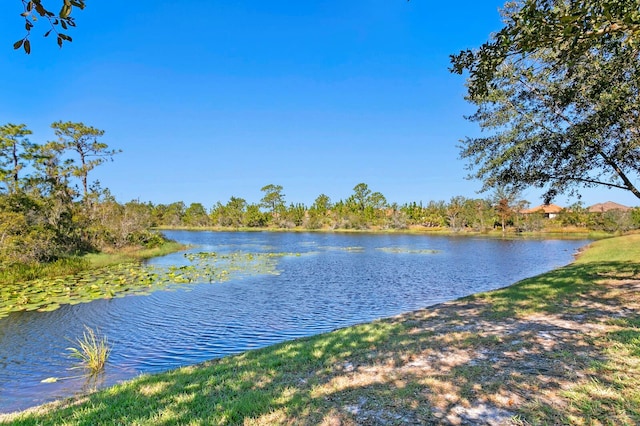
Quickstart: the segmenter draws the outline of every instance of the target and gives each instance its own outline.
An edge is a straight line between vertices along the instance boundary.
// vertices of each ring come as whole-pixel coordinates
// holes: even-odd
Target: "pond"
[[[17,312],[0,319],[0,412],[10,412],[75,394],[97,386],[108,386],[144,373],[159,372],[276,343],[398,314],[479,292],[498,288],[569,263],[577,250],[589,242],[585,240],[510,240],[394,234],[366,234],[166,231],[167,237],[192,246],[191,253],[214,252],[218,255],[244,253],[280,253],[271,258],[271,268],[255,268],[246,273],[232,274],[225,282],[180,284],[145,295],[135,295],[71,305],[49,312]],[[75,364],[67,349],[81,336],[85,326],[98,329],[107,336],[113,348],[105,373],[92,380],[77,376],[81,372],[71,369]],[[186,265],[188,261],[183,252],[150,260],[154,266]],[[41,383],[51,377],[60,378],[56,383]]]

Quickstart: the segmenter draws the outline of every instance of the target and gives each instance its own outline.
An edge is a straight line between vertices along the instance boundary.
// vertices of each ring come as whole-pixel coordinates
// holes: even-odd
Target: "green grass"
[[[50,263],[19,264],[5,265],[0,268],[0,284],[22,282],[36,279],[44,277],[53,277],[74,274],[87,269],[91,267],[91,263],[88,259],[80,257],[70,257],[56,260]]]
[[[52,278],[76,274],[88,270],[118,264],[139,261],[183,250],[184,245],[170,241],[158,247],[149,249],[126,249],[122,251],[111,253],[90,253],[80,256],[62,258],[50,263],[19,264],[3,265],[0,269],[0,284],[8,283],[12,284],[44,278]]]
[[[625,262],[640,263],[640,234],[633,234],[620,238],[611,238],[605,239],[592,243],[586,251],[580,255],[576,261],[577,264],[591,264],[596,263]]]
[[[319,421],[313,412],[315,408],[328,405],[326,399],[314,391],[331,373],[335,362],[351,356],[362,356],[402,327],[379,323],[374,323],[337,331],[321,338],[302,339],[211,362],[200,366],[183,368],[159,375],[146,375],[134,380],[101,392],[99,397],[88,404],[79,407],[71,406],[39,415],[13,419],[14,424],[161,424],[241,424],[244,418],[265,416],[275,409],[282,409],[292,416],[301,415]],[[298,388],[304,382],[303,389]]]
[[[147,249],[127,249],[110,253],[90,253],[83,256],[92,268],[96,268],[135,261],[140,261],[184,250],[186,247],[179,243],[172,241],[168,241],[160,246]]]
[[[70,399],[14,415],[0,416],[0,420],[18,425],[50,425],[125,424],[130,425],[309,424],[440,424],[445,418],[454,423],[474,422],[465,416],[482,406],[502,424],[640,424],[640,291],[636,288],[640,279],[640,234],[596,241],[575,263],[502,289],[469,297],[412,313],[281,344],[156,375],[146,375],[87,396]]]
[[[640,235],[636,234],[623,237],[605,239],[594,242],[571,264],[551,272],[523,280],[517,284],[497,291],[468,296],[465,300],[490,302],[493,318],[510,318],[535,312],[557,313],[566,310],[568,304],[575,303],[588,294],[599,289],[598,281],[607,278],[615,278],[633,277],[640,275]],[[580,312],[580,307],[571,308],[573,313]]]

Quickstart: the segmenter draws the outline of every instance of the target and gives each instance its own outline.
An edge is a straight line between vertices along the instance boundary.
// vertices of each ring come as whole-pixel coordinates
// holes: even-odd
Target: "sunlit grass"
[[[78,368],[82,368],[86,370],[91,374],[97,374],[103,371],[110,354],[111,350],[107,337],[92,329],[85,326],[85,330],[82,337],[76,339],[75,343],[78,347],[71,347],[67,348],[70,352],[70,356],[77,359],[79,363]]]
[[[54,277],[74,274],[92,267],[89,260],[81,257],[71,257],[69,258],[62,258],[50,263],[17,264],[3,265],[0,268],[0,284],[7,283],[13,283],[33,280],[44,277]]]
[[[633,234],[618,238],[608,238],[597,241],[591,244],[588,250],[587,250],[579,256],[575,263],[580,264],[618,262],[629,262],[640,263],[640,234]]]
[[[626,276],[631,277],[640,274],[640,235],[636,234],[622,237],[604,239],[594,242],[571,264],[548,273],[526,279],[514,285],[496,291],[468,296],[465,300],[480,300],[491,303],[491,313],[495,319],[514,317],[542,311],[556,313],[567,310],[567,303],[574,302],[599,289],[599,281],[613,276],[622,277]]]
[[[83,256],[89,263],[90,267],[96,268],[135,261],[139,261],[172,253],[188,248],[182,244],[172,241],[168,241],[160,246],[146,249],[134,248],[126,248],[113,252],[90,253]]]
[[[22,264],[0,265],[0,284],[6,283],[12,284],[44,278],[52,278],[66,276],[93,269],[124,263],[139,261],[183,250],[185,246],[176,242],[170,241],[158,247],[148,249],[130,248],[111,253],[88,253],[81,256],[73,256],[59,259],[49,263],[38,263]]]

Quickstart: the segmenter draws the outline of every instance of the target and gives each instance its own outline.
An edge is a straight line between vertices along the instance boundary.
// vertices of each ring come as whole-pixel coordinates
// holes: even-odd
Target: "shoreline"
[[[401,315],[285,343],[155,375],[146,375],[83,397],[67,399],[16,413],[0,415],[0,421],[18,424],[73,424],[104,423],[151,424],[164,421],[171,423],[221,423],[272,424],[293,423],[334,424],[391,423],[457,424],[466,422],[504,424],[604,422],[630,425],[640,421],[640,330],[640,234],[594,242],[569,265],[492,292],[482,293]]]
[[[255,227],[189,227],[185,226],[177,227],[169,227],[164,226],[152,228],[158,231],[193,231],[216,232],[256,232],[295,233],[362,234],[387,234],[433,236],[458,237],[471,237],[517,239],[590,239],[594,240],[619,236],[615,234],[579,228],[552,229],[544,231],[528,232],[517,232],[512,229],[505,233],[498,229],[491,230],[487,232],[468,230],[454,231],[448,228],[428,228],[415,226],[404,229],[381,229],[377,228],[363,229],[346,229],[342,228],[334,229],[327,228],[317,229],[293,228]]]

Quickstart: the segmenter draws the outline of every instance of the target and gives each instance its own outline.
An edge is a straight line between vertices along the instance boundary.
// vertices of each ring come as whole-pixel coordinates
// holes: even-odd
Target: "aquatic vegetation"
[[[349,252],[364,252],[364,247],[360,247],[356,246],[354,247],[343,247],[342,250]]]
[[[3,285],[0,289],[0,318],[11,312],[18,311],[51,311],[57,309],[63,304],[74,304],[101,298],[115,297],[120,295],[142,293],[149,291],[158,275],[136,263],[126,263],[120,265],[110,266],[60,277],[52,278],[43,278]]]
[[[77,347],[66,348],[71,352],[70,356],[79,360],[79,366],[76,368],[83,368],[89,371],[90,374],[97,374],[104,370],[107,361],[111,350],[107,337],[86,326],[82,338],[76,338]]]
[[[185,253],[184,258],[190,261],[191,265],[169,268],[169,274],[174,282],[191,282],[195,281],[206,282],[221,282],[253,275],[278,275],[277,259],[287,256],[293,256],[293,253],[255,253],[237,252],[227,253],[207,252]],[[183,281],[174,281],[178,279]]]
[[[153,291],[167,289],[180,285],[192,283],[221,283],[229,280],[258,275],[278,274],[277,260],[285,256],[299,256],[293,253],[255,253],[235,252],[231,253],[202,252],[198,253],[187,253],[183,255],[189,264],[164,267],[144,265],[134,262],[113,265],[56,278],[43,278],[22,282],[3,284],[0,288],[0,318],[17,311],[52,311],[58,309],[61,305],[82,303],[97,299],[149,294]]]

